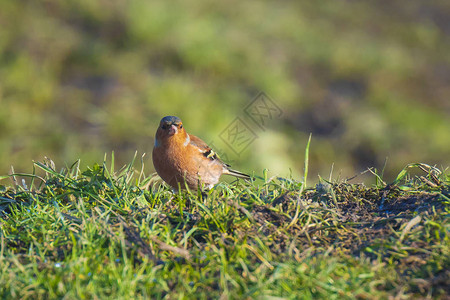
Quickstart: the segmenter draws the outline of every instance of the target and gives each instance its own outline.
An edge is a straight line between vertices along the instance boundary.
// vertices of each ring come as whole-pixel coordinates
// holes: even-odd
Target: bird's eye
[[[167,130],[167,124],[166,126],[165,124],[160,127],[165,130],[166,128]]]
[[[180,129],[184,128],[183,127],[182,123],[181,125],[180,123]]]

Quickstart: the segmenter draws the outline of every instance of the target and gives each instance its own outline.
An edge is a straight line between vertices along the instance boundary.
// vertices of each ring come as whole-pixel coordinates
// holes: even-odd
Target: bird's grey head
[[[165,127],[167,128],[171,126],[172,125],[177,125],[181,123],[182,123],[181,119],[175,116],[166,116],[160,120],[160,126],[164,128]]]
[[[162,118],[160,122],[160,125],[157,131],[156,138],[156,143],[159,143],[163,137],[169,137],[179,134],[177,133],[182,133],[184,137],[184,135],[186,135],[185,131],[184,131],[182,122],[180,118],[173,116],[165,116],[167,117]]]

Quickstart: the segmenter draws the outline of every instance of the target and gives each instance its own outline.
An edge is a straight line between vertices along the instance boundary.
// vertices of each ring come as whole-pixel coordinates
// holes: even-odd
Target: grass
[[[6,176],[12,179],[12,186],[1,186],[0,199],[1,210],[0,299],[54,298],[77,299],[193,298],[206,299],[216,298],[307,299],[315,298],[338,299],[375,299],[421,297],[444,298],[449,296],[450,261],[449,244],[450,176],[424,164],[411,164],[402,171],[392,184],[384,184],[382,180],[372,187],[342,181],[334,182],[320,178],[315,187],[305,187],[293,178],[260,178],[250,182],[221,183],[204,197],[196,193],[173,194],[153,177],[133,168],[134,160],[116,173],[113,158],[111,163],[97,164],[81,172],[78,162],[58,172],[52,160],[34,163],[34,174]],[[411,169],[424,173],[412,177]]]

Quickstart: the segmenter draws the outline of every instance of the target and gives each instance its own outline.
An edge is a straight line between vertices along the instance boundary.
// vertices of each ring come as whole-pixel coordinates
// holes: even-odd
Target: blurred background
[[[20,1],[2,0],[0,6],[0,174],[7,174],[12,164],[17,172],[31,172],[33,159],[41,161],[46,155],[54,160],[59,168],[81,159],[83,166],[102,162],[104,155],[114,151],[117,166],[130,162],[136,150],[139,157],[145,152],[145,173],[152,173],[151,152],[154,134],[160,119],[166,115],[180,116],[189,132],[212,144],[233,167],[246,172],[259,174],[267,167],[272,175],[292,175],[297,179],[303,172],[303,158],[308,136],[312,133],[309,169],[311,178],[319,174],[327,179],[333,165],[333,178],[346,178],[372,167],[381,170],[386,163],[384,177],[391,180],[408,162],[423,162],[445,168],[450,165],[450,2],[446,0],[426,1],[281,1],[223,1],[65,0]],[[261,126],[253,120],[247,108],[258,99],[262,91],[273,108],[280,109]],[[250,133],[235,150],[230,148],[227,132],[237,121]]]

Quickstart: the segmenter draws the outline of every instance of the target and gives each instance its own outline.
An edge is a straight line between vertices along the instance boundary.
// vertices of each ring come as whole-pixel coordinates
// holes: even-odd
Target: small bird
[[[250,176],[230,168],[230,166],[221,161],[217,154],[202,140],[195,136],[188,134],[184,128],[180,118],[173,116],[167,116],[161,119],[160,124],[156,132],[155,141],[152,156],[154,167],[159,176],[177,192],[179,188],[184,189],[188,187],[195,190],[201,186],[210,189],[217,183],[222,174],[226,174],[245,179],[250,179]]]

